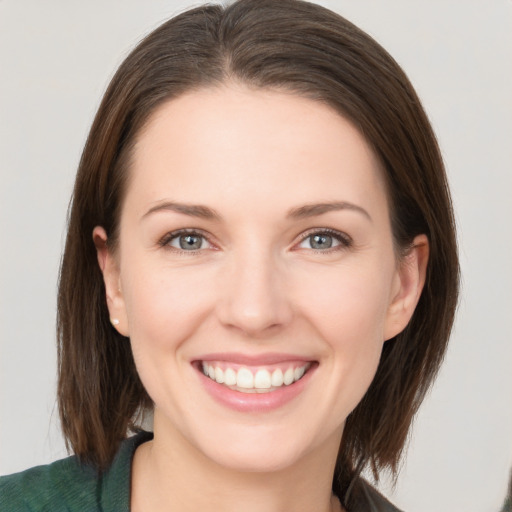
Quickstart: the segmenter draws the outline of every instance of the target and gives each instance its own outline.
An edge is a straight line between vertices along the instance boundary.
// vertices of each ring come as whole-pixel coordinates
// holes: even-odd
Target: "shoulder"
[[[70,457],[48,465],[35,467],[22,472],[0,478],[0,510],[5,510],[10,512],[58,510],[95,510],[95,506],[98,481],[98,476],[92,468],[80,465],[76,457]]]
[[[354,506],[350,508],[350,512],[402,512],[402,511],[389,502],[381,493],[361,477],[357,483],[353,491]]]
[[[132,457],[137,446],[152,438],[151,434],[143,432],[123,441],[117,454],[109,469],[100,475],[93,467],[81,464],[77,457],[73,456],[60,460],[48,465],[35,467],[21,473],[0,477],[0,512],[92,512],[96,511],[109,512],[129,511],[129,499]]]

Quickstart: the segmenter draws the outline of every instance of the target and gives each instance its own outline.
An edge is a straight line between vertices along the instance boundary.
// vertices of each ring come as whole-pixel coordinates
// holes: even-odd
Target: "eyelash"
[[[328,254],[332,252],[349,249],[353,246],[353,240],[346,234],[336,230],[328,228],[322,229],[314,229],[306,232],[300,235],[300,240],[295,246],[299,245],[307,239],[316,235],[326,235],[335,239],[339,245],[326,249],[317,249],[311,248],[315,253]],[[159,240],[158,245],[165,249],[185,255],[193,255],[198,253],[203,249],[193,250],[188,250],[178,249],[169,245],[172,240],[184,235],[192,235],[202,237],[209,245],[214,245],[205,233],[200,230],[194,229],[180,229],[166,234]]]
[[[176,248],[169,245],[171,241],[181,236],[186,235],[192,235],[202,237],[205,241],[211,245],[215,245],[210,242],[208,237],[205,233],[200,230],[194,229],[181,229],[166,234],[159,240],[158,245],[163,248],[175,252],[179,254],[189,255],[193,255],[199,253],[202,249],[196,250],[185,250]]]
[[[350,249],[353,245],[353,239],[346,234],[336,230],[328,228],[322,229],[314,229],[302,234],[299,244],[311,237],[318,235],[326,235],[331,237],[338,241],[340,245],[323,250],[311,248],[310,250],[314,251],[316,253],[325,254],[329,254],[336,251],[340,251]]]

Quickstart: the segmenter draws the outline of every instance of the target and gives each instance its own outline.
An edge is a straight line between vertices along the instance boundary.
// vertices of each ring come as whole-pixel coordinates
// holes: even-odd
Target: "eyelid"
[[[309,250],[321,253],[328,253],[333,251],[346,249],[350,248],[353,244],[353,240],[350,236],[343,232],[330,228],[312,228],[300,234],[300,238],[298,242],[293,246],[296,247],[305,240],[310,237],[317,234],[321,235],[324,234],[331,236],[341,243],[340,245],[326,249],[321,250],[312,248]]]
[[[179,253],[194,254],[206,250],[215,250],[219,247],[211,239],[211,235],[201,229],[195,228],[181,228],[176,230],[168,232],[158,240],[158,246]],[[326,249],[309,249],[312,251],[320,253],[327,253],[339,250],[349,249],[353,244],[353,239],[345,233],[331,228],[311,228],[299,235],[299,241],[294,244],[292,248],[297,248],[298,245],[308,238],[316,234],[322,235],[323,234],[331,236],[339,242],[339,245]],[[184,234],[189,234],[201,236],[211,247],[206,249],[190,250],[181,250],[169,245],[170,241]]]
[[[195,254],[201,251],[208,250],[214,250],[218,247],[211,240],[211,236],[207,233],[200,229],[196,228],[181,228],[167,233],[162,237],[158,241],[158,245],[163,248],[170,250],[174,252],[188,254]],[[190,250],[181,250],[177,248],[170,246],[169,243],[172,240],[182,235],[187,235],[185,234],[197,235],[202,237],[211,247],[206,249]]]

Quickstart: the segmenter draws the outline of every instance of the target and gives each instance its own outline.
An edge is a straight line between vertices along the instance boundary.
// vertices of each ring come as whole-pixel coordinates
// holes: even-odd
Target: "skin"
[[[425,236],[417,237],[410,252],[398,262],[394,248],[385,186],[380,164],[360,133],[345,119],[325,105],[284,92],[251,89],[231,83],[219,88],[190,92],[159,107],[139,135],[131,166],[129,183],[121,214],[119,243],[114,253],[106,247],[106,232],[98,226],[93,234],[105,281],[110,315],[120,321],[115,327],[130,339],[138,372],[155,405],[153,441],[142,445],[134,455],[132,487],[132,510],[185,511],[202,509],[286,512],[340,510],[339,502],[330,495],[336,456],[346,418],[363,397],[376,372],[383,344],[407,326],[421,293],[428,256],[428,242]],[[218,403],[206,392],[191,361],[212,352],[234,352],[250,355],[284,352],[316,361],[316,366],[301,394],[283,406],[268,412],[241,413]],[[161,207],[166,201],[205,206],[215,211],[219,218],[204,218]],[[187,228],[205,237],[199,250],[185,252],[172,232]],[[309,216],[289,216],[305,205],[335,203],[356,206],[311,212]],[[311,235],[324,233],[332,248],[313,249]]]

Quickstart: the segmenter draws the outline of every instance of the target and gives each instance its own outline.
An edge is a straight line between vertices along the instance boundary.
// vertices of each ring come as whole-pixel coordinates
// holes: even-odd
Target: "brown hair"
[[[92,229],[99,224],[106,229],[110,243],[115,242],[130,155],[136,135],[159,105],[191,89],[214,86],[231,79],[259,88],[282,89],[328,104],[355,124],[380,158],[386,176],[390,199],[393,233],[397,247],[406,249],[417,234],[427,234],[431,246],[425,288],[407,329],[385,344],[377,374],[364,398],[347,419],[332,488],[342,499],[348,486],[366,465],[377,473],[386,467],[396,471],[413,417],[432,382],[443,358],[453,321],[457,301],[459,274],[454,221],[444,168],[437,142],[418,98],[403,71],[379,44],[344,18],[320,6],[297,0],[239,0],[226,8],[212,4],[188,11],[166,22],[146,37],[123,62],[107,89],[92,126],[79,165],[69,217],[69,228],[61,269],[58,304],[59,374],[58,395],[63,431],[69,445],[80,458],[101,470],[108,466],[137,413],[153,406],[137,375],[129,344],[110,326],[103,281],[92,239]]]

